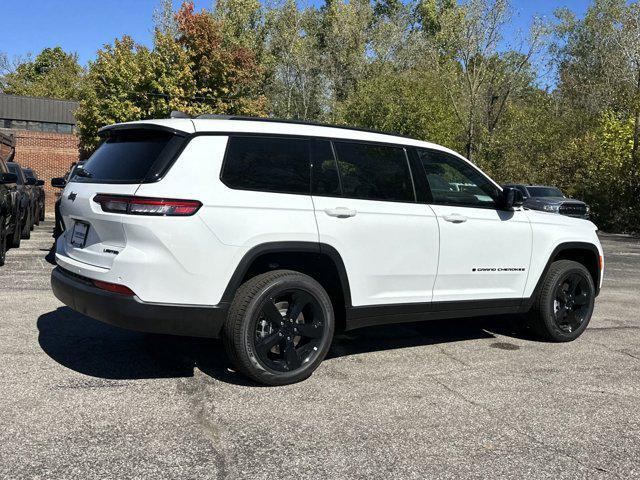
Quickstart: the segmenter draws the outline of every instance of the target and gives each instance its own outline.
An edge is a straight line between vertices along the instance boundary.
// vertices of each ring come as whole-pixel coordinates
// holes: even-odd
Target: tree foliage
[[[207,11],[195,12],[193,4],[187,2],[170,18],[166,5],[157,16],[153,48],[138,45],[129,37],[124,37],[98,51],[97,59],[89,64],[88,73],[83,77],[80,107],[76,113],[83,152],[89,154],[98,144],[97,132],[101,125],[142,119],[165,117],[170,110],[180,110],[193,115],[204,113],[255,115],[265,115],[265,100],[259,91],[261,69],[251,49],[241,43],[225,41],[223,24]]]
[[[82,67],[79,65],[77,55],[65,52],[59,47],[46,48],[33,59],[28,59],[20,63],[15,69],[8,72],[3,78],[1,84],[3,92],[8,94],[67,99],[78,99],[79,95]],[[10,70],[10,66],[6,56],[0,55],[0,72]]]

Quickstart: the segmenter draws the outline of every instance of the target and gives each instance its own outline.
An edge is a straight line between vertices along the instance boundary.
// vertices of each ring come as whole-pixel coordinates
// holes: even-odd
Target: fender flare
[[[557,245],[550,254],[544,269],[539,277],[531,296],[529,298],[523,299],[523,310],[526,311],[532,306],[542,287],[543,282],[550,267],[557,255],[563,251],[570,250],[586,250],[595,255],[596,259],[599,259],[600,252],[595,244],[586,242],[564,242]],[[596,271],[596,277],[594,283],[595,284],[596,296],[599,294],[600,288],[600,281],[602,273],[599,267]]]
[[[346,309],[351,307],[351,301],[350,288],[347,273],[341,256],[335,248],[327,244],[313,242],[291,241],[283,241],[281,242],[269,242],[260,244],[253,247],[242,257],[230,279],[219,303],[230,303],[232,300],[244,277],[255,260],[262,255],[272,253],[310,253],[320,255],[325,255],[331,258],[337,270],[340,280]]]

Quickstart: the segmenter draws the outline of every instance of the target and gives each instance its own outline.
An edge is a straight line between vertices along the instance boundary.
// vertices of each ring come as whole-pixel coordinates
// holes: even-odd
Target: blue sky
[[[2,14],[2,33],[0,39],[0,51],[5,53],[11,58],[25,55],[30,52],[36,54],[45,47],[60,46],[67,51],[78,52],[82,65],[93,58],[97,50],[105,43],[111,43],[113,39],[129,33],[138,43],[150,44],[153,24],[153,12],[159,4],[159,0],[24,0],[4,2],[0,10]],[[514,37],[520,32],[527,30],[533,15],[551,16],[556,8],[565,6],[575,11],[579,16],[583,15],[590,1],[586,0],[567,0],[561,1],[539,0],[511,0],[515,11],[515,17],[507,32],[507,37]],[[209,8],[213,0],[195,0],[196,8]],[[177,8],[181,0],[174,0]]]

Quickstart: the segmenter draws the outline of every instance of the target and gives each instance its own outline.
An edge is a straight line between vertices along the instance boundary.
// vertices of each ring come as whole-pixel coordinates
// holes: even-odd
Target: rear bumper
[[[228,308],[227,303],[213,306],[199,306],[149,303],[140,301],[137,297],[131,297],[102,290],[92,285],[89,280],[57,267],[51,273],[51,282],[53,293],[59,300],[72,309],[97,320],[119,327],[143,332],[217,338],[225,321]]]

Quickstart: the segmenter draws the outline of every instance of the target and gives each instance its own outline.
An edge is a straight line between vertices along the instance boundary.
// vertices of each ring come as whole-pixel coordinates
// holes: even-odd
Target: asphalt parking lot
[[[572,344],[541,344],[518,330],[518,318],[493,318],[362,329],[336,338],[329,357],[309,380],[293,386],[270,388],[254,386],[229,369],[219,341],[142,334],[113,328],[75,313],[58,302],[49,289],[50,264],[46,262],[53,222],[48,220],[17,250],[8,251],[6,266],[0,269],[0,478],[227,478],[231,479],[378,478],[640,478],[640,240],[617,236],[602,237],[607,262],[605,284],[588,331]]]

